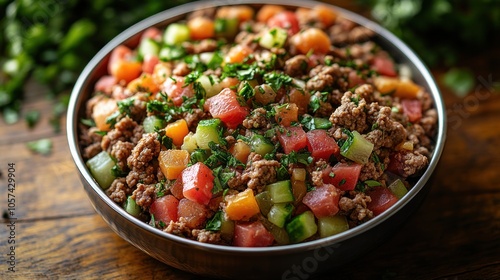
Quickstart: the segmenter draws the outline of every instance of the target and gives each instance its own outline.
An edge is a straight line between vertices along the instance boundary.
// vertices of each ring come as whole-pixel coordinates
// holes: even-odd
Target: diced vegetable
[[[374,84],[379,91],[383,94],[392,94],[397,97],[411,99],[415,99],[418,95],[422,88],[408,79],[401,80],[397,78],[388,77],[380,76],[373,79]]]
[[[401,101],[401,105],[403,109],[403,113],[407,116],[410,122],[415,123],[419,121],[422,117],[422,105],[420,100],[412,99],[402,99]]]
[[[292,171],[292,179],[294,180],[301,181],[305,181],[306,179],[307,172],[305,168],[293,168]]]
[[[93,108],[92,114],[92,118],[95,123],[97,128],[101,131],[109,131],[111,128],[110,124],[106,121],[108,117],[118,110],[118,108],[116,100],[109,98],[104,98],[97,102]]]
[[[169,124],[165,127],[165,135],[169,137],[173,140],[173,144],[178,147],[180,147],[184,142],[184,138],[188,135],[189,131],[189,129],[187,123],[185,119],[181,119]]]
[[[141,211],[141,207],[137,205],[135,201],[132,197],[133,196],[128,196],[127,199],[124,204],[123,207],[127,213],[128,213],[136,217],[139,216],[139,215]]]
[[[186,24],[176,23],[171,23],[166,29],[164,35],[164,43],[168,45],[174,45],[181,44],[181,43],[190,39],[190,31],[187,25]]]
[[[254,17],[254,11],[251,6],[243,5],[236,5],[232,6],[226,6],[220,7],[217,11],[216,16],[217,18],[236,19],[241,23],[242,22],[250,20]]]
[[[96,155],[88,160],[86,164],[90,171],[93,177],[97,182],[101,188],[105,190],[110,187],[115,178],[112,172],[112,169],[115,165],[115,163],[109,154],[105,151],[102,151]]]
[[[247,106],[242,105],[239,98],[235,92],[229,88],[225,88],[218,94],[210,98],[206,101],[205,106],[214,118],[218,118],[229,128],[235,128],[240,125],[249,113],[249,110]]]
[[[143,122],[143,127],[145,132],[147,133],[151,133],[157,130],[162,129],[165,125],[165,121],[162,119],[154,115],[152,115],[147,117],[146,117]]]
[[[259,134],[253,134],[250,140],[251,151],[261,155],[261,156],[265,156],[266,154],[271,153],[274,149],[274,145],[267,139],[263,136]]]
[[[213,142],[217,144],[220,143],[219,128],[220,130],[221,120],[219,119],[209,119],[207,120],[201,120],[196,128],[196,132],[194,136],[197,144],[199,148],[204,149],[209,149],[208,143]]]
[[[285,128],[283,129],[279,129],[277,133],[279,141],[286,155],[293,151],[299,151],[307,146],[307,139],[306,134],[303,129],[299,126]]]
[[[277,48],[282,48],[285,43],[287,39],[288,35],[287,31],[283,29],[278,27],[275,27],[265,31],[260,38],[259,43],[259,45],[263,47],[268,49]]]
[[[375,56],[373,60],[373,68],[380,74],[386,76],[392,77],[396,77],[397,76],[397,72],[395,71],[394,62],[388,57]]]
[[[183,194],[186,198],[204,205],[207,205],[212,197],[212,191],[214,184],[214,177],[209,167],[207,167],[204,163],[199,162],[189,167],[188,167],[182,171],[181,176],[182,181],[183,185]]]
[[[269,221],[277,226],[282,228],[290,217],[294,209],[293,205],[289,203],[277,203],[279,204],[274,204],[271,208],[267,216]]]
[[[330,26],[336,21],[337,17],[338,16],[336,11],[329,7],[325,5],[320,4],[315,6],[314,6],[311,12],[313,12],[316,17],[322,22],[325,27],[329,27]]]
[[[234,157],[243,163],[247,163],[248,157],[251,151],[251,147],[246,143],[240,140],[238,140],[229,150]]]
[[[303,54],[307,54],[311,51],[314,53],[318,53],[323,54],[327,53],[330,49],[331,43],[330,39],[326,33],[320,29],[316,28],[309,28],[302,32],[297,34],[291,38],[292,43],[297,49],[297,50]]]
[[[201,40],[210,38],[214,37],[215,33],[215,28],[213,20],[209,18],[201,16],[199,16],[191,19],[187,22],[187,26],[188,26],[191,39],[196,40]]]
[[[295,199],[295,203],[300,203],[307,192],[307,188],[306,183],[305,181],[296,180],[292,178],[291,180],[292,188],[292,192]]]
[[[221,215],[221,220],[220,235],[222,239],[228,242],[232,241],[234,236],[235,223],[233,220],[227,219],[225,215]]]
[[[331,184],[341,190],[347,191],[354,190],[358,180],[361,171],[362,165],[358,164],[337,163],[333,168],[328,167],[323,170],[323,179],[324,183]]]
[[[405,156],[408,152],[405,150],[400,150],[400,151],[393,153],[389,156],[390,161],[387,167],[387,171],[391,172],[397,175],[404,176],[406,176],[404,170],[406,165],[405,162]]]
[[[258,22],[265,23],[272,17],[280,12],[284,11],[284,7],[279,5],[273,5],[267,4],[263,6],[262,6],[257,13],[256,18]]]
[[[183,198],[184,198],[183,191],[182,177],[181,179],[180,175],[170,187],[169,189],[171,194],[173,195],[179,200]]]
[[[266,84],[261,84],[263,85],[257,85],[254,89],[254,97],[257,102],[261,104],[266,105],[275,101],[277,95],[270,85]]]
[[[178,221],[178,213],[177,215],[178,210],[179,200],[172,195],[167,195],[162,197],[155,199],[149,208],[149,212],[154,216],[155,221],[161,221],[167,224],[171,221]]]
[[[158,86],[151,75],[146,73],[143,74],[137,78],[131,81],[127,84],[127,89],[134,93],[139,92],[156,93],[160,90]]]
[[[373,212],[374,216],[379,215],[385,211],[393,205],[399,200],[389,189],[385,187],[379,186],[380,187],[375,187],[371,189],[368,193],[371,198],[371,202],[367,203],[367,208]]]
[[[311,154],[311,156],[317,160],[319,159],[323,159],[328,161],[332,155],[339,156],[340,149],[337,143],[333,138],[329,136],[325,130],[317,129],[316,130],[312,130],[306,133],[308,150]]]
[[[233,245],[240,247],[264,247],[272,245],[274,241],[274,237],[263,225],[261,221],[257,221],[250,223],[236,223],[234,230],[234,238]]]
[[[186,224],[189,228],[196,228],[201,226],[206,220],[208,210],[206,209],[205,205],[199,203],[186,198],[179,200],[177,216],[178,214],[178,219],[182,218],[182,219]]]
[[[317,233],[317,226],[315,220],[314,214],[310,211],[306,211],[296,216],[286,225],[286,230],[289,236],[291,243],[299,243],[312,236]]]
[[[220,37],[228,39],[230,39],[234,38],[238,31],[239,21],[237,18],[216,18],[214,24],[215,33],[216,37]]]
[[[304,197],[302,201],[305,205],[309,207],[317,218],[328,216],[332,216],[336,214],[339,210],[339,204],[340,194],[336,187],[330,184],[326,184],[307,193]]]
[[[290,240],[288,236],[288,234],[285,228],[283,227],[279,227],[275,225],[268,220],[264,218],[263,218],[258,221],[261,221],[264,226],[273,236],[276,243],[280,245],[285,245],[290,244]]]
[[[395,181],[391,183],[388,187],[391,192],[395,195],[397,199],[401,199],[408,191],[406,187],[403,182],[399,179],[396,179]]]
[[[337,215],[335,216],[331,216],[323,217],[318,219],[318,227],[319,233],[322,238],[337,234],[345,231],[349,229],[349,226],[346,217],[342,215]]]
[[[181,173],[187,166],[189,162],[190,156],[189,152],[182,150],[178,150],[170,149],[165,151],[160,151],[159,158],[158,157],[159,162],[159,166],[163,174],[167,179],[172,180],[177,179]]]
[[[224,62],[227,63],[241,63],[245,61],[249,56],[249,55],[253,53],[253,49],[245,45],[241,45],[240,44],[233,46],[228,52],[224,58]]]
[[[272,202],[268,192],[266,191],[264,191],[254,196],[257,202],[257,203],[262,214],[267,217],[267,216],[273,205],[273,202]]]
[[[98,92],[111,93],[113,86],[117,84],[118,81],[117,80],[114,76],[108,75],[106,75],[99,78],[94,87],[94,90]]]
[[[405,141],[401,143],[396,146],[396,150],[400,150],[413,151],[414,145],[413,147],[413,142],[411,141]]]
[[[169,98],[173,102],[175,106],[180,106],[183,102],[185,98],[194,97],[194,92],[191,84],[185,86],[185,78],[177,76],[172,76],[167,79],[163,85],[163,89],[167,94]]]
[[[260,212],[260,210],[254,195],[253,190],[247,188],[246,190],[237,194],[233,195],[229,195],[225,198],[227,202],[226,209],[226,215],[232,220],[248,220],[252,217]]]
[[[132,50],[127,47],[123,45],[120,45],[112,51],[108,65],[108,72],[119,81],[123,80],[127,83],[140,76],[142,69],[142,64],[138,61],[132,60]]]
[[[332,124],[328,119],[324,118],[320,118],[317,117],[313,118],[314,125],[316,129],[322,129],[327,130],[331,128],[332,126]]]
[[[198,148],[196,137],[194,133],[190,132],[184,137],[181,147],[182,150],[185,150],[191,153],[196,149]]]
[[[374,144],[369,141],[356,131],[352,131],[347,140],[345,141],[340,150],[341,155],[355,162],[362,164],[366,164],[373,150]]]
[[[281,181],[267,185],[266,187],[266,191],[268,192],[272,202],[275,204],[280,203],[284,203],[293,202],[294,198],[293,193],[291,188],[291,184],[290,180],[283,180],[285,181]]]
[[[290,11],[282,11],[278,13],[277,13],[271,17],[267,20],[267,25],[270,27],[278,27],[283,29],[287,31],[290,36],[291,36],[295,34],[300,31],[299,22],[294,12]]]
[[[280,105],[275,107],[276,115],[275,113],[275,118],[277,123],[283,126],[288,127],[293,123],[299,122],[298,121],[298,107],[296,104],[292,103],[288,103],[286,104]]]
[[[153,55],[157,56],[158,55],[160,50],[160,46],[158,42],[151,38],[146,38],[142,39],[138,48],[138,52],[139,56],[143,58],[147,55]]]
[[[223,88],[223,86],[219,78],[214,75],[201,75],[197,80],[203,88],[205,90],[205,94],[207,98],[213,97],[214,96],[220,93]]]

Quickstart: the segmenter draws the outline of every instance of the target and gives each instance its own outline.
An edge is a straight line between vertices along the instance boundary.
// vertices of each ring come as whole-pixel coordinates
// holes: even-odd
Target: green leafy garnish
[[[222,219],[223,215],[222,211],[217,211],[214,215],[207,223],[205,228],[206,230],[215,231],[219,231],[221,227],[222,223]]]
[[[38,153],[43,155],[47,155],[51,153],[53,144],[51,139],[41,139],[39,140],[31,141],[26,143],[27,147],[33,152]]]

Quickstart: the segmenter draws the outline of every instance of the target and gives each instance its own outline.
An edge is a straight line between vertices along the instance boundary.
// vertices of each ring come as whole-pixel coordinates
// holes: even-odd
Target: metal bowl
[[[196,9],[237,4],[247,4],[255,7],[271,3],[291,7],[312,7],[320,3],[311,1],[293,0],[228,1],[214,0],[189,3],[157,14],[134,25],[121,33],[100,50],[82,72],[73,89],[69,105],[67,119],[67,133],[70,150],[85,189],[95,209],[118,235],[149,255],[173,267],[199,275],[237,279],[250,278],[261,279],[265,278],[302,279],[313,274],[322,272],[350,261],[378,245],[418,208],[430,187],[428,183],[442,153],[445,141],[446,118],[443,100],[430,72],[415,53],[394,35],[377,24],[361,16],[337,7],[333,7],[343,16],[374,31],[376,35],[375,41],[388,51],[398,62],[406,64],[412,71],[414,80],[425,88],[432,96],[438,115],[438,123],[434,148],[428,167],[410,191],[392,207],[377,217],[359,226],[334,236],[299,244],[262,248],[244,248],[206,244],[162,232],[133,217],[109,198],[93,179],[82,157],[78,139],[78,123],[85,111],[85,103],[92,93],[94,84],[101,75],[105,74],[110,52],[120,44],[135,46],[142,31],[151,26],[164,27],[168,24],[178,20]]]

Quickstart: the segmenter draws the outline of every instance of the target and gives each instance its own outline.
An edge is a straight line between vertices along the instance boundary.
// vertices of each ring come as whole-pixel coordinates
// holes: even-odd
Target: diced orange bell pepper
[[[165,135],[169,137],[173,140],[173,144],[178,147],[179,147],[183,144],[184,138],[189,132],[189,129],[187,123],[184,119],[180,119],[176,121],[167,125],[165,129]]]
[[[298,111],[299,109],[297,105],[293,103],[291,103],[284,105],[275,107],[276,114],[275,115],[276,122],[286,127],[290,126],[292,122],[298,122]]]
[[[170,149],[165,151],[160,151],[159,159],[159,165],[162,172],[166,178],[170,180],[177,179],[180,173],[186,168],[189,161],[190,156],[188,151],[182,150],[174,150]]]
[[[240,140],[238,140],[230,149],[231,154],[237,159],[243,163],[246,164],[249,155],[251,151],[251,149],[249,145],[244,142]]]
[[[229,219],[234,220],[247,220],[260,212],[260,210],[252,190],[247,188],[246,190],[235,195],[230,195],[226,196],[227,205],[226,206],[226,214]]]

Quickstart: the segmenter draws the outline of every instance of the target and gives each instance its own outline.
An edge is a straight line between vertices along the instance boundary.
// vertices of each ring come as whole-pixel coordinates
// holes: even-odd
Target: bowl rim
[[[426,65],[409,47],[393,34],[378,24],[358,14],[331,4],[321,2],[305,0],[238,0],[234,1],[224,0],[211,0],[184,4],[161,12],[142,20],[126,29],[111,40],[92,58],[81,73],[72,90],[67,113],[67,138],[71,156],[81,176],[91,187],[93,192],[120,216],[144,230],[175,242],[208,251],[215,251],[223,253],[256,254],[282,254],[315,249],[339,243],[365,232],[378,225],[392,216],[400,210],[420,192],[429,179],[437,165],[444,148],[447,125],[444,101],[433,77]],[[302,243],[269,247],[249,248],[202,243],[197,241],[167,233],[153,227],[129,214],[121,207],[109,198],[92,177],[82,158],[78,143],[78,122],[80,107],[87,99],[83,100],[81,92],[90,82],[90,78],[98,65],[108,56],[112,49],[140,33],[148,27],[161,24],[172,18],[182,16],[196,9],[242,4],[255,5],[273,4],[294,7],[304,7],[309,8],[319,5],[329,6],[337,10],[340,15],[372,30],[380,37],[386,40],[401,52],[414,66],[428,85],[427,90],[432,96],[438,116],[435,144],[428,167],[406,195],[390,208],[380,215],[356,227],[332,236]]]

